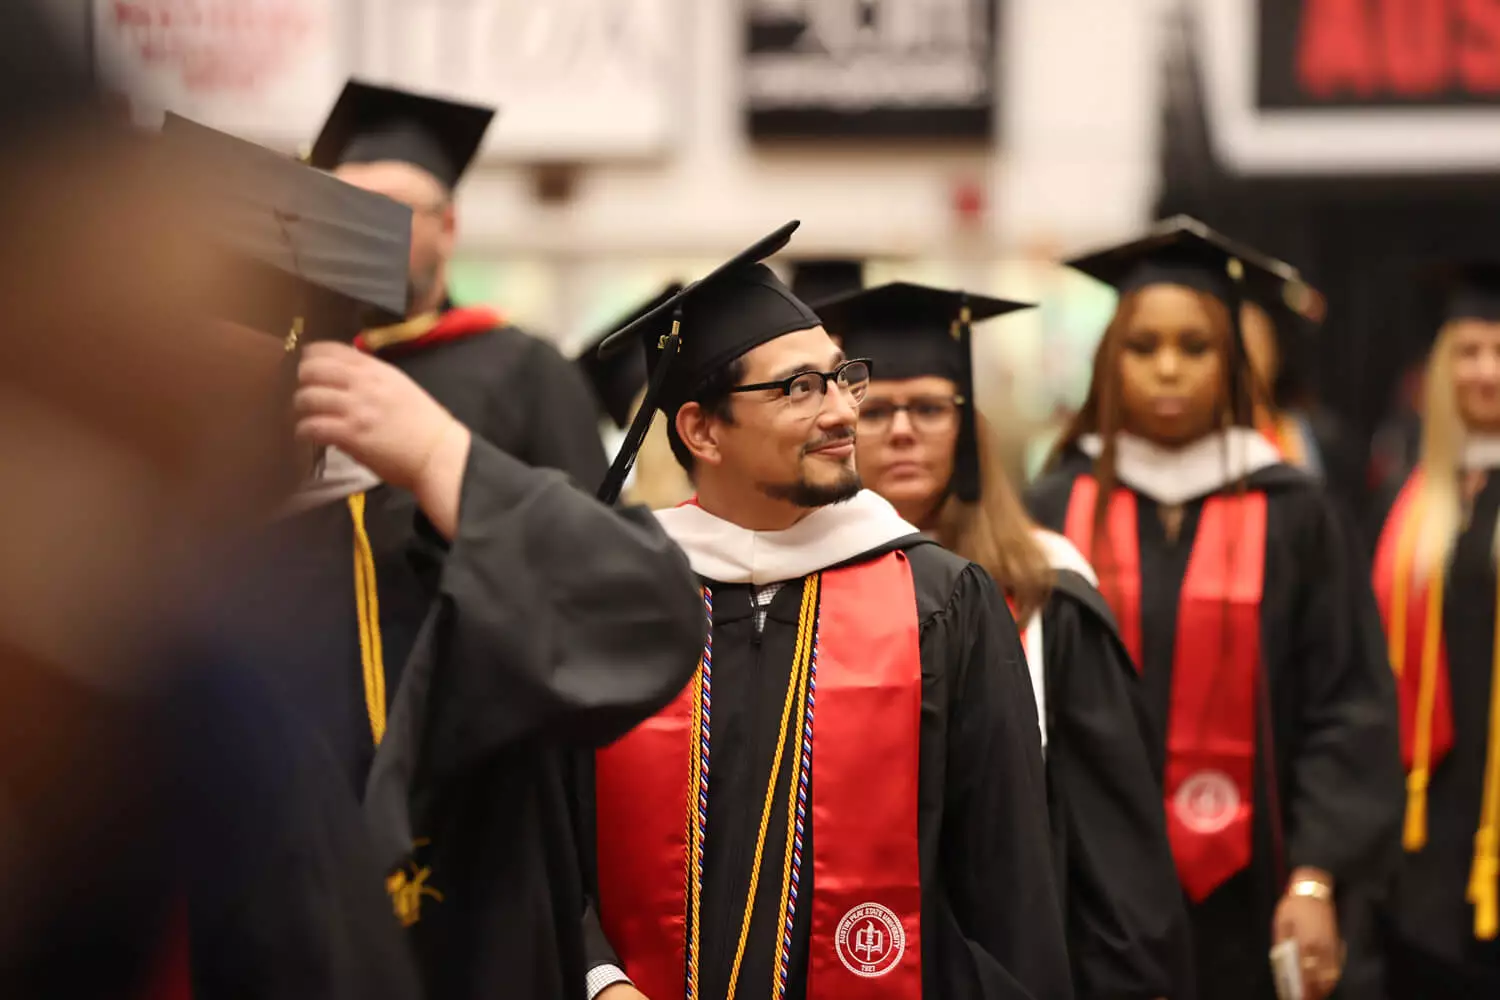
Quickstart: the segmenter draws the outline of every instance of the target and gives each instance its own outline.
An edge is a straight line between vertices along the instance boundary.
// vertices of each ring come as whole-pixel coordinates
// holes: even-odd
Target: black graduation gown
[[[1071,997],[1066,949],[1049,854],[1045,793],[1036,706],[1016,628],[988,574],[928,541],[913,538],[871,553],[871,557],[899,547],[909,554],[916,592],[923,680],[918,831],[922,900],[923,996],[951,1000],[1031,997],[1040,1000]],[[763,634],[756,635],[750,586],[714,586],[714,744],[740,751],[715,756],[708,817],[702,913],[701,996],[724,997],[741,921],[760,809],[794,651],[803,584],[793,582],[774,595]],[[738,994],[760,996],[771,988],[780,910],[780,878],[761,878]],[[811,906],[800,906],[793,926],[788,997],[804,997],[809,958]],[[786,796],[779,795],[770,820],[765,856],[779,858],[785,850]],[[619,962],[596,920],[589,920],[588,968]],[[585,845],[596,843],[593,801],[581,805]],[[795,754],[787,752],[778,782],[785,789]],[[814,852],[809,829],[805,853]]]
[[[1078,573],[1061,568],[1042,616],[1047,743],[1046,769],[1055,858],[1077,997],[1101,1000],[1144,1000],[1192,997],[1187,918],[1166,831],[1156,748],[1149,735],[1135,670],[1101,594]]]
[[[370,770],[364,803],[382,861],[413,874],[426,870],[426,886],[443,897],[425,896],[411,934],[430,998],[568,999],[584,995],[583,893],[565,770],[570,748],[603,746],[670,702],[693,674],[704,632],[699,592],[685,559],[646,510],[615,511],[578,490],[559,471],[531,469],[476,437],[465,474],[458,532],[443,560],[430,612],[395,689],[387,733]]]
[[[1273,912],[1284,888],[1278,877],[1301,865],[1329,871],[1344,894],[1381,881],[1389,871],[1398,850],[1404,786],[1399,757],[1394,684],[1363,559],[1356,538],[1313,479],[1285,465],[1274,465],[1249,476],[1247,486],[1267,494],[1267,546],[1261,619],[1262,668],[1269,688],[1274,755],[1269,769],[1263,739],[1257,742],[1251,864],[1190,910],[1199,996],[1266,999],[1273,996],[1268,960]],[[1180,592],[1204,499],[1186,502],[1178,542],[1168,541],[1155,500],[1137,492],[1143,651],[1142,690],[1158,768],[1165,757]],[[1027,499],[1034,517],[1053,530],[1063,530],[1074,479],[1092,470],[1092,460],[1076,450],[1031,487]],[[1279,837],[1273,839],[1266,776],[1274,773],[1283,822]],[[1279,839],[1284,857],[1274,856]]]
[[[1444,592],[1443,622],[1453,713],[1454,747],[1432,771],[1428,791],[1428,843],[1421,852],[1405,854],[1389,905],[1389,923],[1403,952],[1412,950],[1492,989],[1500,989],[1500,942],[1476,940],[1473,933],[1473,910],[1466,895],[1481,807],[1489,731],[1494,644],[1496,585],[1493,537],[1500,510],[1500,475],[1492,472],[1473,502],[1472,513],[1456,542]],[[1434,990],[1433,995],[1447,997],[1461,994]],[[1400,974],[1404,963],[1397,959],[1393,973]]]
[[[391,353],[389,360],[405,372],[469,428],[528,465],[563,470],[583,489],[592,493],[603,480],[608,466],[596,420],[597,404],[582,374],[551,345],[512,326],[507,325],[468,337]]]

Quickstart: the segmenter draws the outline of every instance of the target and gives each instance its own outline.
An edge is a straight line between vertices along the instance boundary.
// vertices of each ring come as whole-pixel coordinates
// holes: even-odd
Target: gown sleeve
[[[645,510],[614,511],[580,491],[555,471],[529,468],[489,444],[476,439],[466,472],[458,531],[444,565],[435,613],[424,652],[445,664],[437,680],[445,688],[433,726],[431,751],[436,758],[461,757],[481,748],[538,739],[557,744],[603,746],[667,704],[692,677],[706,628],[697,583],[684,557]]]
[[[592,493],[602,482],[609,468],[597,422],[597,404],[581,373],[548,343],[533,338],[524,362],[511,377],[522,381],[515,387],[522,398],[527,400],[520,458],[529,465],[560,470],[568,474],[579,488]]]
[[[1077,601],[1055,593],[1044,613],[1045,658],[1052,732],[1047,763],[1055,836],[1059,840],[1067,926],[1075,985],[1079,996],[1139,1000],[1178,995],[1174,984],[1183,973],[1190,947],[1186,912],[1166,831],[1161,794],[1137,692],[1134,667],[1110,623]]]
[[[573,486],[562,472],[531,468],[475,436],[461,494],[458,530],[442,566],[436,599],[409,658],[367,786],[366,811],[374,827],[388,831],[385,849],[397,856],[411,844],[406,798],[417,786],[432,787],[467,766],[518,747],[592,747],[606,745],[669,703],[689,680],[697,664],[705,627],[696,581],[684,557],[645,510],[612,510]]]
[[[973,564],[963,571],[948,607],[923,630],[923,662],[952,663],[946,776],[940,853],[949,927],[937,929],[945,940],[961,940],[967,948],[942,956],[943,996],[1022,997],[1044,1000],[1072,997],[1066,946],[1051,857],[1046,796],[1036,704],[1018,632],[994,582]]]
[[[1313,866],[1330,872],[1340,886],[1379,875],[1399,857],[1399,831],[1404,799],[1394,680],[1369,579],[1369,568],[1349,530],[1326,499],[1318,496],[1298,550],[1284,556],[1310,569],[1302,575],[1303,598],[1297,602],[1293,645],[1295,698],[1296,714],[1290,725],[1278,724],[1278,732],[1295,731],[1296,743],[1290,750],[1290,785],[1286,792],[1289,825],[1288,860],[1290,867]]]

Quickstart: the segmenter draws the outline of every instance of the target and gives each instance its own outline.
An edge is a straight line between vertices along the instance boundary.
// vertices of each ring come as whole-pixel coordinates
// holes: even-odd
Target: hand
[[[1336,910],[1333,903],[1312,897],[1286,895],[1279,901],[1273,920],[1273,940],[1278,943],[1289,938],[1296,939],[1301,962],[1304,991],[1307,1000],[1322,1000],[1333,991],[1342,975],[1344,950],[1338,927]]]
[[[346,345],[322,342],[308,345],[299,364],[299,386],[295,399],[298,438],[318,445],[338,447],[389,483],[416,492],[438,453],[453,449],[454,443],[461,439],[467,452],[468,432],[459,422],[399,369]]]
[[[632,985],[624,982],[620,982],[608,986],[597,995],[595,1000],[648,1000],[645,996]]]
[[[314,343],[306,348],[299,366],[299,386],[295,398],[298,438],[313,444],[338,447],[389,484],[411,490],[438,533],[451,540],[457,532],[461,493],[471,442],[471,432],[400,370],[344,344]]]

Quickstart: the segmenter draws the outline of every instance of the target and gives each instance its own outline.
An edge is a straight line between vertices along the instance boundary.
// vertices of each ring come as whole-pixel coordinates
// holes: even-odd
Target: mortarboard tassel
[[[662,337],[659,343],[660,356],[645,393],[624,441],[595,496],[602,502],[611,506],[617,502],[636,457],[654,418],[661,391],[681,344],[680,332],[682,309],[680,303],[674,312],[670,332]]]
[[[952,489],[959,500],[966,503],[978,503],[982,490],[980,479],[980,457],[978,452],[977,403],[973,375],[972,348],[972,310],[966,293],[960,293],[958,314],[951,327],[950,336],[961,345],[967,361],[967,380],[959,388],[960,424]]]

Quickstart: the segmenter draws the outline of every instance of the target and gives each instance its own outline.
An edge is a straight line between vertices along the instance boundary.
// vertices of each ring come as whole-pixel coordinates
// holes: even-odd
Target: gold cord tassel
[[[383,645],[380,629],[378,592],[373,551],[365,525],[366,494],[362,492],[350,496],[347,501],[352,516],[354,541],[354,577],[365,700],[374,743],[378,746],[385,735],[387,720]]]
[[[1496,627],[1492,650],[1491,701],[1484,786],[1479,827],[1475,837],[1475,853],[1472,865],[1467,897],[1474,906],[1474,936],[1481,940],[1494,940],[1500,930],[1500,887],[1496,884],[1500,876],[1500,589],[1496,591]]]

